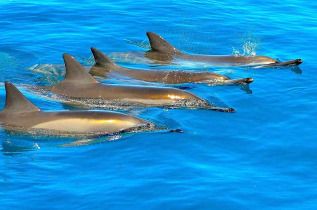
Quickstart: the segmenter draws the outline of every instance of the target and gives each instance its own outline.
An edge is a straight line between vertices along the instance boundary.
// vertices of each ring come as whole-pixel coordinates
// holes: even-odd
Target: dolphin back
[[[177,54],[181,54],[182,52],[177,49],[168,42],[165,39],[158,35],[152,32],[147,32],[146,35],[147,35],[150,42],[151,47],[152,51],[158,52],[161,53]]]
[[[102,67],[111,68],[118,67],[118,65],[116,64],[109,58],[103,53],[97,49],[92,47],[91,46],[91,50],[95,60],[95,66]]]
[[[6,100],[4,109],[1,111],[4,113],[12,113],[19,112],[19,113],[23,112],[40,111],[40,109],[34,105],[17,89],[13,84],[9,82],[5,82],[6,96]]]
[[[65,77],[62,83],[65,82],[69,82],[85,84],[100,83],[95,79],[94,79],[80,63],[74,58],[71,55],[67,54],[63,54],[63,58],[65,63],[66,71]]]

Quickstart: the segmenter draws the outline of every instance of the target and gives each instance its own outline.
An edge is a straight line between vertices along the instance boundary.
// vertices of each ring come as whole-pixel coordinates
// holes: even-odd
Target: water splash
[[[246,55],[250,55],[254,56],[256,55],[257,43],[255,43],[251,41],[246,41],[248,42],[244,43],[243,48],[243,54]]]
[[[258,39],[253,38],[249,36],[246,36],[241,39],[241,40],[243,44],[240,50],[238,49],[240,48],[234,48],[236,47],[232,46],[233,54],[237,56],[255,56],[256,54],[256,52],[259,46],[260,40]]]

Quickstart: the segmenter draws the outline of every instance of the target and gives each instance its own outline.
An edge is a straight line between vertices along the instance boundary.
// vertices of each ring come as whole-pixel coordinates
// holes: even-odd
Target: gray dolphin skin
[[[225,56],[217,55],[192,55],[184,53],[180,51],[173,46],[160,36],[152,32],[146,32],[147,36],[150,42],[151,50],[146,52],[146,57],[161,61],[169,61],[174,59],[178,59],[192,61],[210,62],[219,65],[245,66],[252,65],[276,66],[300,65],[303,61],[300,59],[284,62],[279,62],[272,58],[265,56],[241,56],[229,55]]]
[[[90,74],[94,76],[107,76],[107,74],[112,73],[122,74],[127,76],[141,80],[153,82],[158,82],[170,84],[187,83],[204,83],[216,85],[233,84],[248,84],[254,81],[252,78],[234,79],[232,80],[225,76],[213,73],[207,72],[188,72],[180,70],[155,70],[135,69],[127,68],[120,66],[115,63],[104,54],[95,48],[91,48],[95,60],[95,64],[90,70]]]
[[[9,82],[5,82],[6,96],[6,101],[4,109],[0,113],[0,124],[6,127],[10,127],[14,129],[18,128],[23,129],[30,130],[52,131],[54,133],[56,132],[66,134],[85,134],[106,135],[120,133],[127,131],[131,131],[134,129],[138,130],[148,127],[152,124],[137,117],[129,116],[124,114],[112,112],[86,111],[71,111],[49,112],[44,112],[30,102],[14,85]]]
[[[37,88],[67,97],[79,99],[80,104],[85,99],[96,99],[102,103],[113,101],[127,104],[128,105],[148,107],[154,106],[159,107],[179,107],[183,108],[187,107],[196,108],[201,108],[225,112],[235,112],[233,108],[222,108],[211,105],[205,100],[189,92],[174,88],[130,86],[106,85],[100,83],[88,73],[86,69],[74,58],[68,54],[63,54],[63,58],[65,63],[66,71],[65,77],[63,81],[57,84],[50,86],[39,86]]]

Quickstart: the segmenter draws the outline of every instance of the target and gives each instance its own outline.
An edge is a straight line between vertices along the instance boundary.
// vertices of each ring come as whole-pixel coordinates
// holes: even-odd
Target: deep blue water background
[[[145,32],[152,31],[160,34],[182,51],[200,54],[231,54],[235,53],[265,55],[283,60],[301,58],[305,62],[300,66],[302,74],[295,73],[292,69],[261,69],[226,67],[207,69],[235,77],[254,77],[254,82],[249,86],[253,93],[249,94],[238,87],[228,86],[185,85],[189,90],[204,98],[215,99],[237,110],[235,114],[198,110],[170,110],[158,108],[135,109],[124,112],[166,125],[171,128],[181,128],[185,133],[149,132],[124,136],[116,141],[99,141],[83,146],[63,147],[59,146],[72,141],[68,139],[44,138],[25,136],[14,136],[1,131],[0,176],[0,209],[45,208],[157,209],[317,209],[317,203],[317,144],[316,140],[317,90],[316,78],[317,4],[313,1],[288,0],[282,1],[204,1],[95,1],[6,1],[0,0],[0,71],[0,106],[4,107],[5,97],[3,82],[8,79],[19,87],[29,84],[38,84],[45,81],[40,73],[36,74],[27,68],[36,64],[62,63],[62,53],[69,53],[78,58],[89,58],[90,47],[94,46],[107,53],[146,50],[128,43],[125,39],[141,42],[146,39]],[[60,110],[73,108],[29,92],[26,88],[21,88],[28,98],[43,110]],[[124,64],[133,67],[147,67],[147,65],[132,62]]]

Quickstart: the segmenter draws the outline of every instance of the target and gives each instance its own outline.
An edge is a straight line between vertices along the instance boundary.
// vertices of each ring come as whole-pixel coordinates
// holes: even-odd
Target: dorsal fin
[[[63,54],[63,58],[65,63],[66,70],[66,74],[64,79],[63,82],[72,82],[88,84],[93,83],[100,83],[90,75],[87,71],[75,58],[68,54]]]
[[[95,66],[97,66],[109,68],[117,67],[119,66],[115,63],[103,53],[97,49],[92,47],[91,46],[91,50],[95,60]]]
[[[153,51],[163,53],[167,53],[178,54],[182,52],[180,51],[173,46],[165,40],[165,39],[158,35],[152,32],[147,32],[146,35],[148,36],[152,50]]]
[[[40,109],[34,105],[17,89],[13,84],[9,82],[5,82],[6,96],[6,101],[5,106],[3,110],[3,112],[27,112],[40,111]]]

